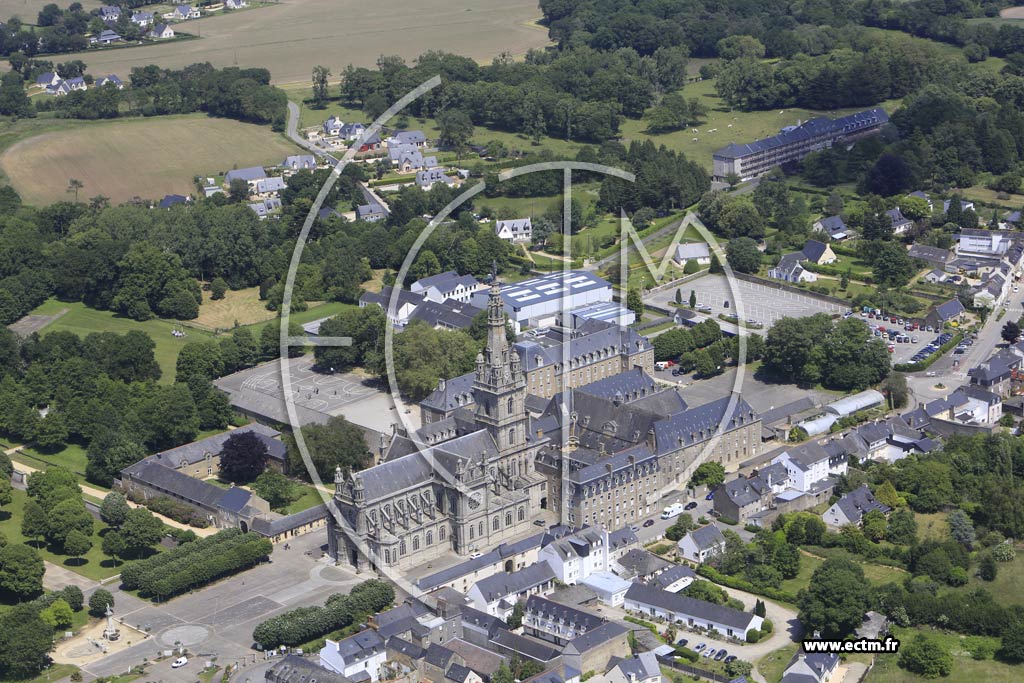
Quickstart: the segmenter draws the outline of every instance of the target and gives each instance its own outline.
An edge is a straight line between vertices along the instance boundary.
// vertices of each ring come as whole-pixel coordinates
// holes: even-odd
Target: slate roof
[[[447,412],[461,406],[472,404],[474,400],[472,390],[475,379],[475,373],[471,372],[445,381],[444,388],[437,388],[420,403],[440,411]]]
[[[823,229],[831,236],[840,233],[844,233],[847,231],[847,227],[840,215],[822,217],[819,221],[818,221]]]
[[[432,327],[441,327],[449,329],[465,329],[471,326],[474,317],[484,309],[476,308],[472,304],[460,302],[453,299],[449,299],[442,303],[426,299],[416,308],[409,320],[422,320]]]
[[[413,283],[409,290],[416,291],[426,290],[433,287],[446,296],[457,290],[460,286],[466,289],[474,289],[480,284],[472,275],[460,275],[456,270],[450,270],[435,275],[422,278]]]
[[[259,423],[254,423],[232,430],[223,432],[149,456],[149,458],[166,465],[177,468],[204,460],[207,454],[214,455],[219,455],[226,441],[234,434],[253,433],[267,446],[268,456],[273,459],[283,462],[287,455],[287,450],[285,444],[277,438],[281,433],[275,429]]]
[[[312,155],[290,155],[285,158],[281,165],[283,167],[290,169],[307,169],[311,170],[316,168],[316,158]]]
[[[723,432],[754,421],[758,419],[752,408],[743,398],[723,397],[695,408],[691,408],[662,420],[657,421],[654,425],[657,454],[664,454],[694,443],[699,443],[717,433],[720,425]],[[730,412],[729,407],[734,398],[737,401]],[[702,431],[706,436],[701,436]]]
[[[252,497],[252,493],[244,489],[232,486],[231,488],[225,491],[218,502],[218,507],[233,512],[240,512],[248,503]]]
[[[250,529],[254,532],[267,537],[273,537],[304,526],[321,519],[325,519],[329,513],[326,504],[320,504],[289,515],[270,520],[260,517],[254,518],[250,524]]]
[[[442,670],[446,670],[456,654],[447,648],[437,643],[431,643],[427,648],[423,656],[424,661]]]
[[[628,403],[646,396],[665,391],[665,389],[659,385],[641,367],[635,367],[624,372],[604,378],[576,388],[575,391],[610,400]]]
[[[794,465],[803,471],[809,470],[815,463],[829,459],[829,455],[820,444],[813,442],[803,444],[788,448],[785,451]]]
[[[419,130],[413,130],[411,131],[404,131],[396,132],[393,136],[399,144],[424,144],[426,140],[424,133]]]
[[[886,513],[892,509],[877,501],[866,484],[862,485],[842,496],[836,504],[850,522],[856,523],[868,512],[875,510]]]
[[[639,548],[633,548],[626,552],[622,557],[617,560],[618,564],[629,574],[633,576],[642,577],[647,576],[667,568],[672,564],[666,560],[653,554],[646,550]]]
[[[146,459],[121,470],[122,479],[126,476],[133,480],[159,490],[170,492],[194,504],[210,508],[215,508],[218,502],[225,493],[224,489],[195,478],[189,476],[169,467],[164,466],[150,459]]]
[[[337,652],[343,658],[346,665],[365,660],[384,650],[385,646],[384,641],[377,632],[371,629],[367,629],[337,642]]]
[[[258,180],[256,183],[256,192],[261,194],[281,191],[287,187],[287,184],[283,178],[279,176],[274,176]]]
[[[652,652],[642,652],[635,656],[620,660],[615,667],[621,671],[626,680],[642,680],[655,677],[661,675],[660,668],[656,655]]]
[[[956,317],[964,313],[965,311],[964,307],[958,298],[955,298],[936,306],[935,311],[941,321],[946,321]]]
[[[421,646],[403,639],[397,636],[392,636],[386,640],[386,649],[408,656],[410,659],[417,660],[422,657],[424,652]]]
[[[548,662],[561,655],[561,651],[537,639],[526,637],[503,629],[495,632],[491,639],[493,643],[539,662]]]
[[[387,216],[387,211],[381,205],[375,204],[357,205],[356,214],[357,219],[361,219],[370,216]]]
[[[475,584],[488,604],[499,599],[521,593],[555,579],[555,575],[548,564],[543,562],[533,564],[512,573],[502,572],[480,580]]]
[[[225,175],[225,181],[228,185],[236,179],[248,181],[253,181],[267,177],[264,168],[258,167],[250,167],[228,171]]]
[[[309,660],[297,655],[286,655],[283,659],[276,661],[267,674],[268,679],[272,679],[278,683],[338,683],[350,683],[349,679],[343,675],[320,666]]]
[[[434,167],[417,171],[415,178],[416,184],[421,187],[429,186],[440,181],[451,186],[455,181],[446,174],[443,168],[438,167]]]
[[[458,664],[451,664],[451,665],[445,674],[445,678],[456,683],[463,683],[469,677],[472,672],[469,668]]]
[[[567,624],[572,624],[577,632],[589,631],[602,625],[606,620],[600,616],[553,601],[538,595],[532,595],[526,600],[525,613],[547,620],[560,621]]]
[[[177,204],[185,203],[187,200],[186,196],[175,194],[168,194],[159,203],[159,208],[169,208]]]
[[[783,274],[791,278],[798,269],[802,269],[801,262],[804,258],[803,252],[791,252],[793,253],[784,254],[780,259],[778,263],[773,270]]]
[[[652,586],[638,583],[634,583],[626,593],[626,599],[661,608],[679,615],[687,615],[727,626],[737,630],[744,630],[748,628],[753,618],[752,614],[679,594],[671,593]]]
[[[696,579],[697,575],[690,567],[680,564],[675,564],[647,581],[648,584],[664,590],[674,583],[685,578],[691,578]]]
[[[952,255],[949,250],[931,246],[914,244],[908,249],[908,255],[912,258],[918,259],[934,263],[939,263],[944,264],[949,261]]]
[[[716,524],[712,523],[691,531],[687,534],[695,544],[699,550],[706,550],[720,546],[725,543],[725,537],[719,529]]]
[[[829,247],[826,244],[816,240],[808,240],[803,247],[802,253],[806,259],[817,263],[821,257]]]
[[[894,228],[900,225],[904,225],[913,222],[904,216],[898,207],[885,211],[885,214],[889,217]]]
[[[583,653],[602,646],[612,640],[631,630],[617,622],[606,622],[601,625],[578,636],[567,644],[567,650],[575,650],[576,652]]]
[[[742,144],[731,143],[724,148],[716,151],[713,156],[726,159],[735,159],[784,146],[801,142],[821,135],[844,135],[884,124],[889,120],[887,113],[879,107],[831,120],[823,117],[812,119],[800,125],[786,129],[774,136],[750,143]]]

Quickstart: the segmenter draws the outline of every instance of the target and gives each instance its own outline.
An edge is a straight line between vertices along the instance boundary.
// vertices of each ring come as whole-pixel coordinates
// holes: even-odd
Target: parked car
[[[545,524],[544,520],[538,519],[539,520],[534,520],[533,524],[536,526],[540,527],[544,527],[546,525]]]
[[[185,666],[188,662],[188,657],[183,656],[174,660],[171,665],[171,668],[179,668]]]
[[[699,652],[705,648],[706,647],[706,643],[702,642],[695,646],[694,651]]]
[[[684,638],[681,638],[677,643],[677,645],[681,647],[685,647],[688,643],[688,639]]]
[[[727,656],[727,652],[725,649],[721,649],[714,657],[715,661],[721,661]]]
[[[734,655],[730,655],[725,658],[724,663],[728,664],[736,660],[737,656]]]
[[[713,490],[707,494],[705,498],[705,500],[710,500],[714,499],[715,491]]]
[[[917,336],[913,336],[912,338],[911,336],[911,343],[917,344],[918,342],[919,344],[919,339]]]
[[[645,528],[655,525],[653,524],[655,523],[653,519],[648,519],[641,525]]]
[[[693,509],[697,507],[697,502],[693,501],[691,501],[684,506],[684,510],[688,511]]]
[[[710,649],[705,650],[702,655],[703,657],[708,658],[709,658],[714,654],[716,650],[714,648],[710,648]]]

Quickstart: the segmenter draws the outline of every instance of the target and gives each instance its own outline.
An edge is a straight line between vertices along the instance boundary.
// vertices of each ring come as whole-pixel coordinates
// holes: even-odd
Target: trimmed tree
[[[122,494],[118,492],[111,492],[105,496],[100,507],[100,517],[103,522],[110,526],[119,527],[123,524],[131,508]]]
[[[253,431],[235,432],[224,442],[220,455],[220,475],[223,479],[237,483],[242,483],[252,481],[262,473],[266,467],[268,455],[267,446]]]
[[[88,604],[89,608],[89,613],[94,616],[100,616],[104,614],[108,605],[112,607],[115,603],[112,594],[104,588],[99,588],[90,596]]]

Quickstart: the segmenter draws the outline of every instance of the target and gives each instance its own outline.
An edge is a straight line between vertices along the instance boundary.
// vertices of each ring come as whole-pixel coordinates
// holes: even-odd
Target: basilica
[[[655,512],[663,490],[682,488],[698,464],[713,459],[732,471],[755,454],[761,442],[761,420],[740,396],[730,396],[691,408],[676,388],[663,387],[651,378],[653,354],[650,344],[633,330],[610,324],[569,334],[559,345],[539,351],[536,339],[509,345],[500,288],[494,284],[488,298],[488,339],[471,375],[444,382],[424,403],[424,426],[412,435],[396,435],[382,452],[379,464],[365,470],[335,477],[335,502],[340,520],[328,516],[328,551],[332,559],[360,570],[403,569],[427,563],[449,552],[468,557],[530,534],[538,517],[575,527],[597,525],[619,529]],[[566,380],[566,392],[531,391],[530,367],[544,361]],[[583,368],[601,367],[592,379],[578,373]]]

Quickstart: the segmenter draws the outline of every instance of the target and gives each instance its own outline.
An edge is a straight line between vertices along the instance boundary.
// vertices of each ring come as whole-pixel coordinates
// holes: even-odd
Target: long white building
[[[535,278],[502,286],[500,292],[504,307],[517,333],[526,327],[547,327],[556,324],[562,313],[591,304],[612,301],[612,288],[609,282],[586,271],[559,271]],[[486,307],[486,292],[479,292],[474,295],[473,304],[479,307]]]

